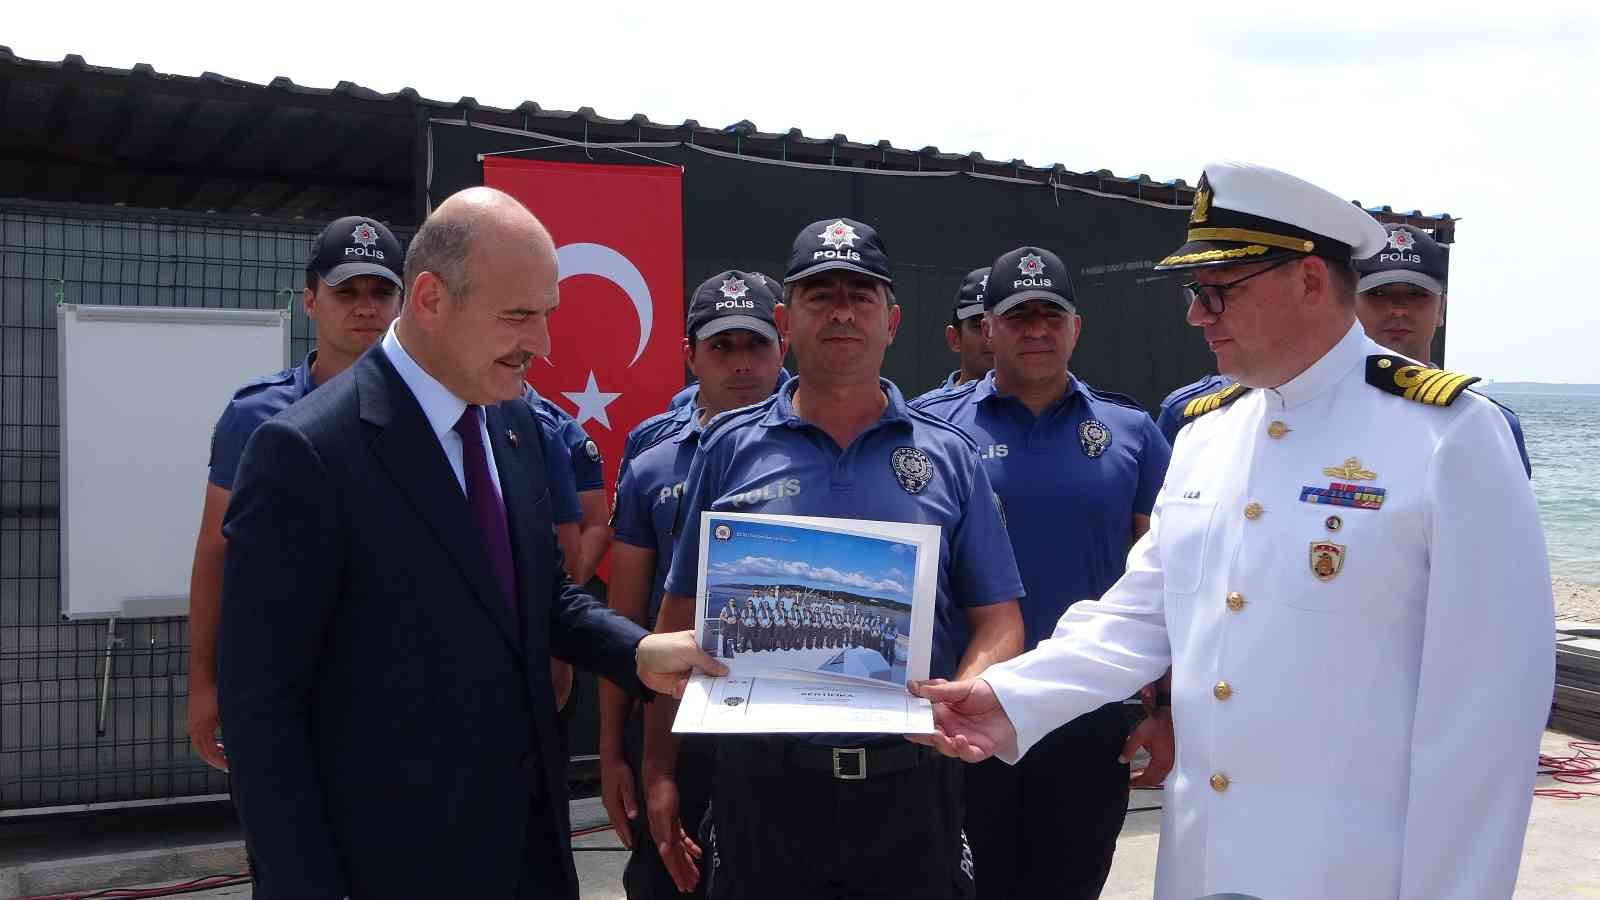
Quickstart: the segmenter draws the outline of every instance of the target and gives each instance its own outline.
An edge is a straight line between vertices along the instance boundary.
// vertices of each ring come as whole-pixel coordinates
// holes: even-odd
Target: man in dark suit
[[[554,244],[541,224],[510,196],[478,187],[450,198],[429,217],[412,242],[406,265],[408,303],[382,342],[304,401],[260,426],[246,448],[223,527],[229,543],[224,576],[219,696],[236,794],[258,861],[257,899],[576,897],[561,751],[548,664],[552,655],[586,666],[636,693],[679,692],[690,667],[726,671],[696,647],[690,632],[650,636],[569,583],[553,542],[549,490],[537,424],[519,398],[526,365],[549,350],[548,316],[558,303]]]

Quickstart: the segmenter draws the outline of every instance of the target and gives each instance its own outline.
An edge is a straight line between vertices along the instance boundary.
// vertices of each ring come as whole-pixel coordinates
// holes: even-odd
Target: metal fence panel
[[[60,303],[262,309],[292,307],[292,352],[301,359],[314,343],[313,328],[296,299],[304,285],[304,264],[317,224],[0,201],[0,812],[216,794],[226,790],[226,778],[190,753],[186,731],[187,619],[169,618],[117,622],[113,633],[106,622],[64,622],[59,597],[59,445],[55,308]],[[106,390],[159,393],[162,385],[143,383],[136,371]]]

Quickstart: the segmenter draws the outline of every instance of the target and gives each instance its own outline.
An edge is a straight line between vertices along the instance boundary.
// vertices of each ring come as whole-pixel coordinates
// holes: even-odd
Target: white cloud
[[[818,567],[803,561],[781,560],[769,557],[747,555],[736,560],[708,565],[709,574],[728,576],[783,578],[795,579],[813,585],[901,595],[909,593],[906,585],[892,578],[875,578],[864,573],[843,571],[832,567]]]

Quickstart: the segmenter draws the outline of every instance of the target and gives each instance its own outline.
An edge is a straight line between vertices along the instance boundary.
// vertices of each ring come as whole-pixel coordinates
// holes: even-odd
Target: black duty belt
[[[785,761],[795,767],[829,775],[838,780],[855,781],[884,776],[908,770],[938,758],[939,754],[930,748],[907,742],[876,747],[856,748],[839,748],[790,742],[785,751]]]

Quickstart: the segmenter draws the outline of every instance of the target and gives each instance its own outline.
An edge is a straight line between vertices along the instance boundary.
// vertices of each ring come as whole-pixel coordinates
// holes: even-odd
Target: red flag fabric
[[[662,410],[683,382],[681,347],[683,336],[683,258],[681,172],[677,167],[583,164],[485,157],[484,183],[514,196],[547,226],[556,244],[560,269],[560,306],[551,319],[552,351],[548,361],[532,362],[527,379],[540,394],[573,414],[603,453],[607,498],[612,495],[625,436],[636,423]]]

